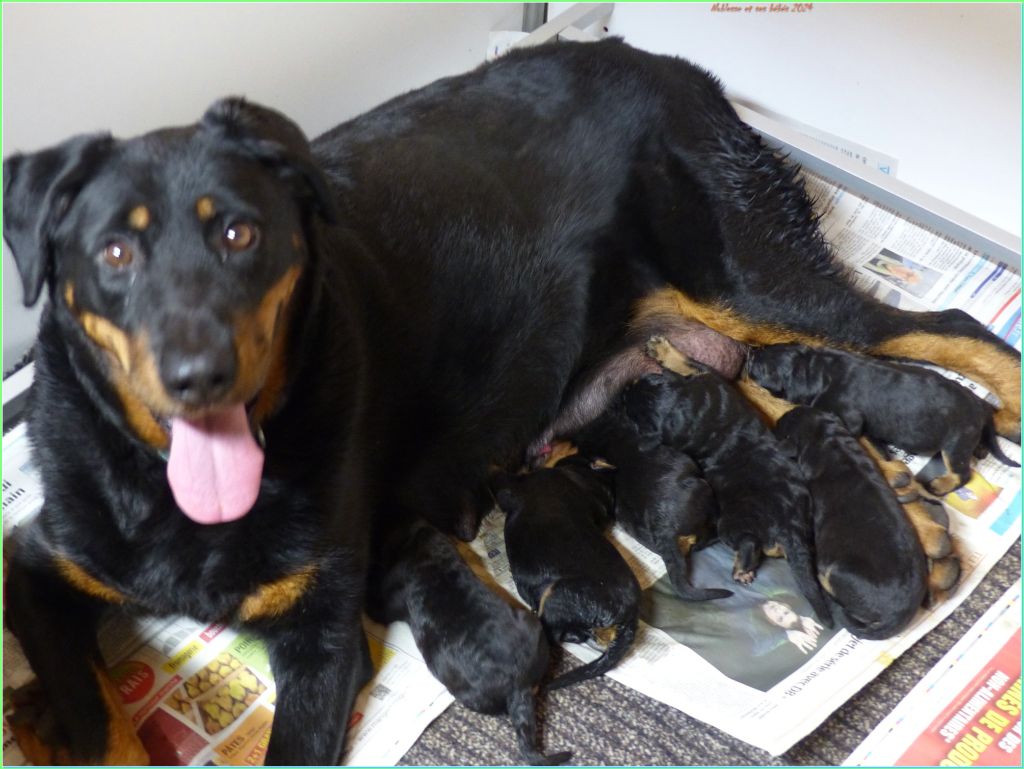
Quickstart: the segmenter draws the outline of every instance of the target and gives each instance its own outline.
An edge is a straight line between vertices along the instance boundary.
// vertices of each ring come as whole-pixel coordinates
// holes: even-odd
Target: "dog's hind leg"
[[[763,548],[761,542],[752,535],[743,535],[735,540],[735,544],[730,546],[734,548],[735,554],[732,575],[735,581],[746,585],[752,583],[755,579],[757,570],[763,558]]]
[[[826,241],[796,165],[788,164],[736,115],[730,104],[709,84],[706,105],[698,119],[689,113],[673,115],[661,174],[651,174],[646,186],[656,261],[673,289],[642,299],[635,316],[675,310],[739,341],[754,345],[794,342],[927,361],[961,373],[985,385],[1002,401],[994,422],[999,434],[1020,440],[1021,380],[1020,353],[963,311],[909,312],[880,303],[854,288]]]

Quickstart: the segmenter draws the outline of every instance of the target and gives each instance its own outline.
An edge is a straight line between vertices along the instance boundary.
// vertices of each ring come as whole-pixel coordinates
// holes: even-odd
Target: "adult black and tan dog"
[[[484,483],[490,466],[511,464],[556,415],[577,374],[598,363],[634,314],[682,313],[746,344],[800,341],[931,360],[984,382],[1003,400],[995,424],[1004,435],[1020,431],[1019,355],[962,312],[909,313],[882,306],[853,290],[833,261],[796,176],[736,117],[715,80],[692,64],[609,42],[530,49],[403,96],[310,142],[281,114],[233,99],[216,103],[198,123],[120,141],[104,135],[80,136],[38,153],[9,157],[4,164],[4,237],[17,260],[28,305],[48,295],[39,333],[30,432],[47,494],[39,519],[10,553],[8,618],[54,703],[61,744],[51,758],[133,764],[142,757],[102,671],[94,636],[100,607],[173,613],[243,625],[266,639],[279,691],[267,762],[331,764],[340,757],[352,699],[371,671],[359,617],[375,532],[420,512],[441,528],[469,537],[488,502]]]

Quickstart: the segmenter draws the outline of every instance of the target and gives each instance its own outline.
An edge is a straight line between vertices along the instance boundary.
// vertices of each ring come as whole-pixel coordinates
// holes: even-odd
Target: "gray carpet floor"
[[[1021,574],[1020,545],[1018,541],[962,605],[829,718],[818,729],[781,757],[775,758],[712,727],[605,677],[551,694],[541,714],[546,751],[572,750],[575,765],[685,766],[772,765],[838,765]],[[507,719],[477,714],[455,703],[431,725],[400,762],[404,765],[431,766],[470,765],[505,765],[519,762],[514,736]],[[568,656],[558,666],[563,670],[577,663]]]

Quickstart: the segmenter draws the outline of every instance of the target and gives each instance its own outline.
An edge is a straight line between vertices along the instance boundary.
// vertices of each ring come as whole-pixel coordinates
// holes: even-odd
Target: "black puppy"
[[[606,459],[614,468],[615,501],[614,517],[630,535],[663,558],[670,580],[682,599],[696,601],[728,597],[732,591],[721,589],[696,588],[689,583],[689,552],[707,544],[715,535],[718,510],[711,487],[700,475],[696,463],[686,454],[673,447],[661,445],[640,448],[637,423],[627,415],[627,408],[642,408],[642,404],[627,403],[638,393],[628,389],[597,419],[572,438],[584,456]]]
[[[1016,466],[998,447],[993,421],[994,408],[963,387],[926,368],[892,361],[885,361],[839,350],[812,348],[795,343],[751,349],[746,367],[749,376],[774,394],[793,402],[816,407],[839,415],[852,432],[895,444],[911,451],[930,456],[940,452],[947,472],[927,482],[928,491],[942,496],[965,483],[971,475],[970,459],[981,448],[988,448],[1001,462]]]
[[[613,668],[627,652],[635,636],[641,590],[633,572],[603,533],[609,522],[614,499],[607,471],[593,469],[590,462],[577,454],[561,460],[555,467],[541,469],[527,475],[506,476],[498,482],[497,503],[507,515],[504,532],[508,563],[519,594],[535,610],[554,641],[584,642],[590,638],[605,646],[602,656],[555,679],[548,688],[556,689],[596,677]]]
[[[718,533],[720,540],[737,552],[733,576],[740,583],[749,584],[755,577],[763,555],[787,557],[798,586],[824,624],[831,626],[830,612],[815,575],[812,539],[811,498],[797,466],[785,455],[778,441],[761,421],[753,407],[722,377],[683,356],[662,337],[655,337],[648,343],[648,353],[667,369],[664,373],[643,377],[628,389],[628,414],[639,425],[640,445],[646,447],[662,444],[675,447],[695,457],[714,491],[719,507]]]
[[[509,714],[523,758],[532,765],[558,765],[572,758],[570,751],[546,755],[539,751],[535,709],[535,692],[549,665],[549,648],[541,624],[532,613],[501,598],[476,577],[447,537],[427,523],[416,524],[407,541],[400,547],[383,576],[376,575],[367,606],[368,613],[379,622],[407,621],[429,670],[441,681],[458,701],[470,709],[487,714]]]
[[[916,534],[892,489],[838,416],[800,405],[782,416],[775,428],[776,435],[793,450],[813,498],[815,549],[819,581],[840,607],[844,626],[863,639],[882,639],[894,635],[908,624],[922,604],[927,592],[927,560]]]

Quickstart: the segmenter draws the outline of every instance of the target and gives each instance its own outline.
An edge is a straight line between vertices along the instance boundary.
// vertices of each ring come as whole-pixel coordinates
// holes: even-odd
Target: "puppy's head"
[[[823,386],[821,379],[823,367],[815,363],[815,349],[799,344],[780,344],[761,347],[751,347],[747,355],[745,371],[750,378],[776,396],[797,402],[802,401],[805,395],[819,393]]]
[[[121,408],[130,432],[156,448],[173,447],[176,431],[197,443],[224,432],[242,433],[273,409],[285,381],[284,339],[296,290],[309,266],[309,226],[314,214],[329,216],[329,197],[300,129],[276,112],[229,98],[213,105],[199,123],[118,142],[107,135],[80,136],[39,153],[13,156],[4,162],[4,238],[12,250],[22,279],[26,306],[35,303],[46,285],[53,310],[66,331],[91,353]]]

